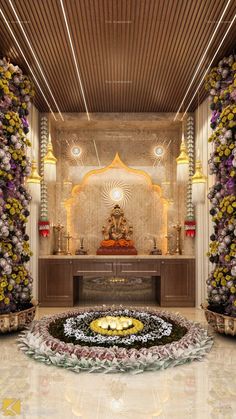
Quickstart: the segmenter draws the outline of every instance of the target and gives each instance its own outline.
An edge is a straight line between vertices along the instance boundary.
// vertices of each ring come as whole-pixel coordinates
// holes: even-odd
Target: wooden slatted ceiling
[[[176,112],[179,106],[212,34],[228,0],[63,0],[76,53],[89,112]],[[85,110],[59,0],[12,0],[29,39],[48,81],[61,112],[84,112]],[[33,57],[28,47],[15,16],[7,0],[0,0],[0,6],[6,16],[50,103],[53,110],[57,111]],[[230,5],[213,43],[209,50],[185,103],[187,105],[231,20],[236,12],[236,2],[233,0]],[[1,16],[1,32],[0,47],[1,55],[6,55],[28,72],[26,65]],[[224,55],[231,52],[235,46],[236,26],[234,24],[217,57],[215,63]],[[48,107],[37,90],[36,105],[41,112],[48,112]],[[200,93],[201,100],[206,96],[203,87]],[[189,110],[194,110],[197,104],[196,99]]]

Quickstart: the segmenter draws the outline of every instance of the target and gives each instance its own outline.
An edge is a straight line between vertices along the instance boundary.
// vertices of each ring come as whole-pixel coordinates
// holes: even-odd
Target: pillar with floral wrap
[[[236,318],[236,56],[232,55],[221,60],[216,68],[214,67],[206,79],[206,89],[209,90],[212,112],[211,125],[213,132],[209,141],[214,143],[214,149],[209,162],[211,174],[215,176],[215,182],[208,195],[211,203],[210,213],[212,217],[214,231],[210,238],[210,243],[209,258],[213,265],[213,269],[207,281],[208,291],[208,307],[212,312]],[[232,319],[232,332],[234,327]],[[219,331],[224,331],[222,327]]]
[[[27,266],[31,254],[29,246],[29,238],[26,233],[26,224],[29,213],[28,207],[31,198],[25,187],[25,177],[30,174],[30,163],[26,154],[26,148],[31,144],[26,136],[29,130],[27,120],[31,99],[34,93],[31,82],[22,72],[19,67],[12,64],[5,58],[0,61],[0,320],[2,315],[9,313],[19,312],[30,307],[31,303],[32,279]]]

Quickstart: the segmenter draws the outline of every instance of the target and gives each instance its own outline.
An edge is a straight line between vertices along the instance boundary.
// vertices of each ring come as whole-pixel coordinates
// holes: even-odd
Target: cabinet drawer
[[[95,261],[81,261],[79,262],[77,261],[73,263],[73,275],[76,276],[90,276],[90,275],[94,276],[98,275],[99,276],[103,275],[104,276],[111,276],[115,275],[115,266],[113,262]]]
[[[123,275],[148,276],[159,276],[160,274],[160,265],[158,261],[148,262],[137,260],[138,261],[130,262],[118,262],[117,265],[117,275]]]

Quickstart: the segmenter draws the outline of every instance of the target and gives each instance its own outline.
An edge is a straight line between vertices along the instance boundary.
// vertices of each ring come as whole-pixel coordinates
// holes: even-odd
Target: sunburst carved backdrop
[[[150,159],[153,161],[153,166],[157,166],[168,160],[169,152],[169,148],[171,143],[171,139],[166,137],[159,136],[155,136],[154,142],[155,143],[151,145],[149,152]]]
[[[131,198],[131,189],[129,185],[125,182],[121,180],[112,180],[110,181],[105,183],[105,184],[101,192],[102,198],[106,206],[112,208],[115,204],[119,204],[124,209]]]
[[[103,237],[101,231],[103,226],[110,214],[111,207],[118,203],[125,205],[125,217],[132,223],[134,232],[134,241],[138,252],[142,254],[149,253],[153,245],[153,235],[157,238],[158,245],[165,253],[166,249],[165,236],[167,232],[167,201],[161,197],[161,188],[152,184],[150,177],[144,172],[140,170],[132,169],[124,165],[117,156],[112,164],[106,168],[95,170],[88,174],[82,185],[75,186],[72,192],[72,197],[66,202],[67,214],[67,227],[73,237],[85,236],[90,253],[95,253]],[[118,192],[112,197],[114,191]]]
[[[64,153],[63,153],[66,160],[73,166],[83,166],[85,161],[86,161],[86,155],[87,153],[86,146],[79,136],[75,134],[70,134],[72,135],[68,138],[66,135],[62,140],[64,144]]]

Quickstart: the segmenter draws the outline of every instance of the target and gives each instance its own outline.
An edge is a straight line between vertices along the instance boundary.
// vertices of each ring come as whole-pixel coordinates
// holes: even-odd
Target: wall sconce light
[[[156,158],[161,158],[164,154],[164,148],[162,146],[158,145],[159,146],[155,146],[154,149],[154,154]]]
[[[81,156],[82,152],[82,151],[81,147],[77,146],[74,145],[71,149],[71,155],[75,158],[77,158]]]
[[[49,139],[47,147],[47,152],[43,160],[44,160],[44,178],[45,182],[55,182],[56,180],[56,164],[57,160],[53,153],[53,149],[50,133],[49,135]]]
[[[40,202],[40,195],[41,185],[40,185],[42,177],[38,174],[36,162],[37,161],[33,160],[32,161],[31,173],[26,182],[28,182],[27,183],[32,199],[33,202],[38,203]]]
[[[194,175],[192,177],[192,200],[193,204],[204,203],[205,199],[206,179],[206,178],[202,172],[202,165],[200,160],[198,159],[196,162],[196,167]]]

